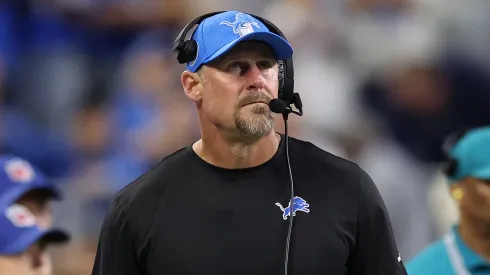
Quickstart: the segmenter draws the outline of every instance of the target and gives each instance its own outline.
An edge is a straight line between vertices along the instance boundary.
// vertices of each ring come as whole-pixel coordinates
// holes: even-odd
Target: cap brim
[[[10,246],[2,251],[2,254],[7,255],[15,255],[20,254],[26,251],[30,247],[40,241],[47,245],[52,244],[59,244],[68,242],[71,238],[69,234],[63,230],[59,229],[51,229],[44,231],[37,228],[27,232],[18,239]]]
[[[249,40],[259,41],[263,42],[269,46],[278,60],[283,60],[289,58],[293,55],[293,50],[290,44],[283,38],[273,33],[267,32],[253,32],[230,42],[221,48],[213,54],[204,60],[202,64],[205,64],[210,62],[221,56],[230,50],[239,43],[245,41],[251,41]]]
[[[477,170],[472,173],[471,174],[472,177],[484,180],[490,180],[490,166],[488,167],[487,167]]]
[[[44,233],[39,239],[41,241],[47,244],[60,244],[68,242],[71,238],[69,234],[65,231],[61,229],[51,229]]]
[[[13,204],[23,196],[29,192],[36,190],[42,190],[46,191],[49,198],[56,200],[61,200],[62,196],[61,195],[61,191],[56,186],[52,185],[28,184],[21,185],[11,188],[6,192],[0,195],[0,205],[9,205]]]

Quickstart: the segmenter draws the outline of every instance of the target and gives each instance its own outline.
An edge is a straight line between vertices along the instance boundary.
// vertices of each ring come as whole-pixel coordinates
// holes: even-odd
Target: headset
[[[178,35],[174,42],[173,51],[177,53],[177,59],[180,64],[184,64],[195,60],[198,50],[197,42],[191,38],[193,33],[188,33],[197,25],[198,25],[207,18],[211,17],[217,14],[225,12],[226,11],[221,11],[217,12],[213,12],[202,15],[196,18],[186,25],[182,31]],[[293,104],[299,109],[302,107],[301,101],[298,94],[294,92],[294,70],[292,57],[285,60],[278,60],[278,69],[279,85],[278,98],[286,102],[288,105]],[[272,32],[287,40],[284,34],[271,22],[261,17],[252,14],[248,14],[259,20]],[[189,37],[188,41],[185,37]]]
[[[287,122],[289,113],[293,113],[300,116],[303,116],[302,103],[299,94],[294,92],[294,70],[292,57],[285,60],[278,60],[278,74],[279,82],[278,99],[274,99],[269,102],[269,107],[273,113],[281,113],[284,119],[285,129],[286,156],[290,181],[290,206],[294,207],[293,199],[294,197],[294,184],[290,162],[289,153],[288,126]],[[200,24],[204,20],[217,14],[225,12],[226,11],[219,11],[205,14],[196,18],[186,25],[178,35],[174,42],[173,51],[177,53],[177,60],[181,65],[195,60],[198,52],[198,46],[196,41],[192,39],[193,32],[189,33],[195,26]],[[287,275],[288,271],[290,248],[290,242],[292,234],[293,220],[293,215],[294,211],[291,211],[287,237],[285,248],[284,269],[284,274]],[[261,17],[248,13],[250,15],[262,22],[270,31],[278,35],[287,41],[285,35],[271,22]],[[292,103],[298,111],[293,110],[290,106]]]
[[[452,157],[451,151],[459,141],[463,139],[468,132],[472,130],[472,128],[468,128],[456,132],[448,136],[445,141],[443,145],[443,152],[445,156],[445,160],[442,164],[441,169],[442,171],[447,177],[452,178],[457,174],[458,168],[458,160]]]

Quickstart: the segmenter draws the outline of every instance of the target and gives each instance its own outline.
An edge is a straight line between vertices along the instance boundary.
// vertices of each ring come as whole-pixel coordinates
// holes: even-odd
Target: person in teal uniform
[[[459,212],[459,220],[444,237],[425,248],[417,255],[407,263],[406,267],[409,275],[479,275],[490,274],[490,125],[471,129],[458,133],[453,134],[446,143],[445,149],[448,158],[442,169],[449,181],[451,194],[458,206]]]

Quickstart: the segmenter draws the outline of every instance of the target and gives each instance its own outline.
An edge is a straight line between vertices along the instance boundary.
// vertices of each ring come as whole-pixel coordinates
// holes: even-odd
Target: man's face
[[[32,214],[36,217],[37,224],[42,228],[50,228],[53,220],[51,206],[51,194],[45,190],[33,190],[23,195],[16,203],[27,207]],[[35,275],[52,275],[52,268],[51,257],[47,251],[39,245],[34,245],[26,252],[18,257],[17,256],[17,261],[28,259],[32,263],[31,265]]]
[[[274,115],[268,107],[268,102],[278,96],[278,73],[277,60],[268,46],[260,42],[253,41],[241,42],[226,54],[202,68],[201,77],[202,81],[201,102],[202,114],[212,123],[220,129],[232,132],[237,131],[243,135],[256,138],[265,135],[274,129]]]
[[[45,273],[43,269],[44,265],[43,260],[43,249],[42,245],[38,244],[34,244],[22,254],[10,256],[0,256],[0,274],[32,275],[44,275],[50,273]]]
[[[33,213],[37,220],[38,225],[43,228],[48,228],[52,226],[52,222],[51,199],[50,194],[44,190],[34,190],[27,193],[20,198],[16,203],[24,206],[28,208],[31,213]]]
[[[477,219],[481,220],[485,222],[490,223],[490,180],[486,180],[473,178],[469,178],[459,183],[464,193],[464,195],[460,203],[461,211],[463,211],[467,214]]]

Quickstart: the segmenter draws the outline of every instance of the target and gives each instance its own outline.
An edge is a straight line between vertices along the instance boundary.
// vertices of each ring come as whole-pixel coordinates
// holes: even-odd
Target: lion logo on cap
[[[233,28],[233,32],[241,37],[247,34],[254,32],[253,26],[260,28],[259,24],[255,21],[254,20],[250,15],[242,13],[237,13],[235,17],[235,21],[234,22],[224,21],[220,22],[220,25],[226,25]]]

